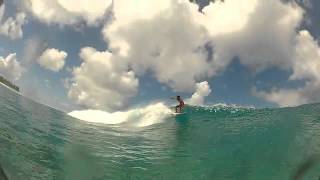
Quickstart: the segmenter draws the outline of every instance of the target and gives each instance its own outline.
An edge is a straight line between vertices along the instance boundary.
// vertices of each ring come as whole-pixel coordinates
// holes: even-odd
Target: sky
[[[320,37],[320,2],[316,0],[230,0],[209,2],[205,0],[199,0],[195,3],[184,0],[79,0],[75,3],[68,0],[4,0],[0,8],[0,74],[19,86],[23,95],[36,101],[48,105],[66,112],[84,109],[95,109],[110,112],[115,112],[160,101],[170,102],[169,97],[180,95],[191,105],[233,104],[260,108],[293,106],[320,101],[320,49],[318,41]]]

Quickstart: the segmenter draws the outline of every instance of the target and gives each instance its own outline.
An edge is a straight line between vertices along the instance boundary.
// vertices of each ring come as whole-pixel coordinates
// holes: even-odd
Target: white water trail
[[[162,103],[155,103],[157,104],[152,104],[145,107],[137,108],[126,111],[120,111],[111,113],[109,112],[98,110],[89,110],[73,111],[67,114],[73,117],[87,122],[95,123],[112,124],[110,125],[125,123],[129,124],[136,127],[144,127],[163,122],[167,117],[173,114],[172,110]]]

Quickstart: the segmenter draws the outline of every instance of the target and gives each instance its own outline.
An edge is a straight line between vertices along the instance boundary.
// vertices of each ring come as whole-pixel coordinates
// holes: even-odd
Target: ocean
[[[184,115],[175,116],[161,103],[143,107],[138,107],[127,112],[109,113],[98,111],[91,111],[73,112],[68,114],[34,102],[0,85],[0,179],[19,180],[146,180],[285,180],[297,179],[318,180],[320,173],[320,166],[318,162],[320,150],[320,104],[313,104],[290,108],[258,109],[219,105],[204,107],[187,107]]]

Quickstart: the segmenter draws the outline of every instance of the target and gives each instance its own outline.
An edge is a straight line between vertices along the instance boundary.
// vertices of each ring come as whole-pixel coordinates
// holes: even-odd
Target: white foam
[[[124,123],[132,125],[138,127],[144,127],[163,122],[168,116],[172,114],[172,111],[166,106],[162,103],[155,103],[157,104],[152,104],[145,107],[132,109],[128,111],[122,111],[111,113],[99,110],[91,110],[73,111],[67,114],[71,116],[84,121],[94,123],[113,124],[119,124]]]
[[[207,108],[214,107],[218,107],[231,108],[235,108],[250,109],[255,109],[255,106],[251,105],[249,106],[234,104],[221,103],[217,103],[215,104],[203,105],[202,107]]]

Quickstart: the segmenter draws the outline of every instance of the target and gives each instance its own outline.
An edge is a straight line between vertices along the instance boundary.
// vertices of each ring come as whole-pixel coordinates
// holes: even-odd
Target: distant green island
[[[18,86],[15,85],[8,80],[1,76],[0,77],[0,83],[2,83],[7,86],[18,92],[20,91],[18,90],[20,90]]]

